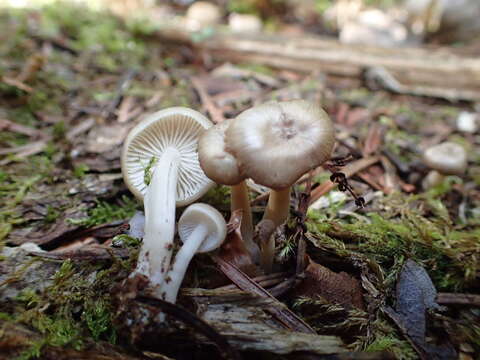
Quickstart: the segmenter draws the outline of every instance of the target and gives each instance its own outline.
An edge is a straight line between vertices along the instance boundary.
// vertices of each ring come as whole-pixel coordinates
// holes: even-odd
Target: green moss
[[[385,212],[381,215],[377,213],[367,214],[366,221],[337,220],[315,211],[309,211],[308,230],[316,234],[322,245],[334,250],[338,253],[352,252],[365,255],[381,265],[387,275],[386,286],[391,286],[395,281],[397,272],[406,258],[411,258],[420,263],[427,269],[439,291],[457,291],[471,287],[480,266],[480,246],[478,242],[480,229],[454,223],[444,203],[437,197],[438,193],[429,192],[421,195],[409,196],[394,194],[384,200]]]
[[[134,214],[137,208],[138,204],[136,200],[125,196],[124,195],[118,203],[110,203],[103,201],[97,201],[96,206],[88,211],[88,217],[80,219],[68,219],[69,223],[88,227],[108,223],[117,220],[121,220],[129,218]]]
[[[155,157],[151,157],[153,158],[150,158],[149,162],[146,167],[144,171],[144,181],[146,185],[149,185],[151,181],[152,175],[152,168],[155,164],[157,162],[157,158]]]
[[[112,322],[114,311],[110,293],[117,280],[126,276],[131,267],[131,262],[118,259],[111,263],[98,264],[92,265],[85,263],[74,264],[71,260],[64,261],[53,277],[52,283],[41,294],[30,289],[24,289],[16,299],[16,311],[12,314],[7,314],[8,320],[24,323],[32,327],[41,335],[40,339],[33,342],[20,358],[27,359],[41,357],[42,349],[46,346],[62,347],[66,346],[81,350],[88,338],[92,338],[96,341],[102,340],[114,343],[116,339],[116,331]]]
[[[387,351],[394,354],[396,359],[402,360],[406,360],[417,359],[418,357],[414,350],[406,340],[402,340],[392,335],[388,335],[382,336],[376,338],[371,344],[366,347],[365,351],[370,352]]]
[[[87,172],[89,171],[89,167],[85,164],[79,164],[74,167],[73,173],[75,177],[80,179],[84,177],[86,173]]]
[[[109,303],[104,300],[97,301],[94,299],[89,299],[85,304],[85,309],[82,315],[82,317],[86,324],[94,340],[98,342],[101,338],[108,339],[109,342],[114,343],[116,342],[116,332],[112,325],[112,311],[110,303]]]

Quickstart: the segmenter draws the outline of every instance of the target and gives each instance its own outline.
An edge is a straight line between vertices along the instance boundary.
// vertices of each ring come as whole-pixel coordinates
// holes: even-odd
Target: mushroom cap
[[[225,239],[227,230],[225,221],[221,213],[211,206],[203,203],[196,203],[189,206],[183,213],[178,222],[178,232],[181,240],[184,242],[194,230],[198,224],[202,224],[208,227],[208,232],[205,239],[197,251],[198,253],[213,251],[221,245]]]
[[[302,100],[294,100],[281,102],[270,102],[249,109],[241,113],[230,125],[226,131],[226,140],[229,151],[235,155],[242,173],[245,177],[250,177],[257,183],[276,189],[282,189],[290,186],[304,173],[322,164],[330,157],[335,141],[333,124],[326,113],[316,104]]]
[[[227,120],[215,125],[204,132],[201,136],[198,143],[198,150],[200,165],[203,170],[208,177],[217,183],[227,185],[234,185],[240,183],[244,178],[239,170],[236,158],[225,149],[225,132],[232,120]]]
[[[178,170],[176,205],[181,206],[186,205],[196,200],[206,193],[214,184],[210,179],[206,177],[200,166],[198,159],[197,147],[198,139],[201,133],[213,125],[207,118],[197,111],[183,107],[170,107],[151,114],[132,129],[124,142],[121,159],[122,172],[126,185],[135,196],[142,201],[148,187],[145,181],[145,170],[151,162],[152,158],[159,159],[166,148],[173,147],[180,152],[180,164]]]
[[[424,162],[431,168],[445,175],[459,175],[465,172],[467,165],[467,155],[465,150],[461,145],[451,142],[445,142],[431,147],[426,150],[423,155]]]

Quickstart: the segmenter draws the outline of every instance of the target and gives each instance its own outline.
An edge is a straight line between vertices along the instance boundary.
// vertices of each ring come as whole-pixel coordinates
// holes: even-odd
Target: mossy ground
[[[84,137],[69,138],[67,132],[89,118],[95,119],[94,128],[108,123],[103,112],[118,95],[118,81],[129,71],[140,72],[121,95],[143,104],[160,93],[159,99],[148,111],[174,105],[201,107],[188,78],[197,71],[180,52],[172,50],[147,37],[155,28],[145,21],[124,21],[110,15],[72,6],[53,6],[40,11],[0,10],[0,35],[0,51],[0,77],[15,77],[35,55],[42,57],[43,64],[28,80],[32,93],[0,81],[0,116],[42,133],[33,139],[24,133],[7,129],[0,132],[0,149],[30,145],[32,141],[42,140],[46,143],[37,154],[26,156],[11,153],[0,156],[3,165],[0,170],[0,239],[3,246],[13,231],[33,226],[46,230],[63,220],[61,216],[74,207],[82,208],[81,214],[69,221],[75,225],[89,227],[127,218],[139,207],[118,178],[103,186],[116,191],[98,192],[94,190],[72,193],[73,183],[87,190],[91,180],[101,178],[103,172],[119,173],[118,157],[109,158],[106,153],[92,154],[87,151]],[[408,194],[398,191],[373,201],[359,217],[340,217],[338,212],[344,204],[338,203],[324,210],[310,210],[306,224],[312,241],[308,249],[313,259],[336,257],[346,263],[361,258],[378,268],[381,275],[376,285],[388,305],[395,300],[395,281],[403,263],[409,257],[425,267],[439,291],[477,293],[480,250],[480,195],[475,187],[480,185],[479,154],[475,152],[475,144],[454,133],[449,140],[460,142],[469,149],[471,168],[465,178],[452,177],[431,191]],[[34,343],[19,357],[23,359],[39,357],[45,345],[81,348],[86,338],[116,342],[116,331],[112,323],[114,312],[110,295],[113,285],[127,275],[132,266],[133,254],[130,260],[113,259],[96,263],[64,261],[51,284],[42,294],[25,288],[10,311],[0,314],[2,319],[28,324],[42,335],[41,340]],[[414,162],[418,155],[412,145],[424,140],[422,120],[434,111],[436,124],[452,122],[463,107],[443,103],[425,108],[421,101],[411,102],[361,88],[337,91],[333,98],[324,99],[326,105],[339,100],[353,108],[375,106],[389,109],[377,122],[385,128],[384,148],[406,163]],[[364,313],[349,313],[343,316],[344,321],[325,326],[322,316],[305,318],[321,331],[352,332],[356,334],[350,339],[352,348],[369,351],[391,350],[401,359],[416,359],[416,354],[397,329],[381,313],[373,320]],[[480,327],[469,323],[477,314],[469,310],[458,310],[459,343],[466,341],[479,350]],[[293,308],[305,315],[315,307],[322,315],[345,311],[318,299],[292,299]],[[218,187],[203,199],[222,210],[228,210],[228,187]],[[285,264],[295,256],[296,238],[288,238],[278,247],[279,259]],[[276,71],[246,63],[247,68],[274,76]],[[69,201],[47,201],[38,195],[50,191],[53,198],[64,198]],[[312,94],[319,90],[310,82],[302,91]],[[363,331],[368,321],[371,332],[366,337]],[[109,152],[117,154],[121,144],[116,144]],[[359,132],[362,137],[369,131],[366,124]],[[320,175],[314,179],[322,182],[328,175]],[[464,205],[459,211],[458,198]]]

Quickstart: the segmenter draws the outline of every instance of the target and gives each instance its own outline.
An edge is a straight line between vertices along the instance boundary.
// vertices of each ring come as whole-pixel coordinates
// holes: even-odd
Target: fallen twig
[[[305,333],[316,334],[316,332],[306,323],[291,311],[282,303],[281,303],[266,290],[235,266],[228,262],[216,256],[212,256],[213,259],[219,267],[221,271],[241,289],[250,293],[252,293],[262,297],[267,297],[273,300],[279,305],[268,309],[269,312],[287,328],[292,330]]]
[[[438,293],[436,299],[437,303],[442,304],[456,304],[461,305],[480,306],[480,295],[469,294],[455,293]]]
[[[342,171],[347,179],[360,171],[367,168],[380,160],[378,156],[372,156],[374,157],[364,158],[360,159],[345,166]],[[321,184],[311,192],[310,199],[309,203],[311,204],[327,193],[334,188],[337,184],[331,181],[332,180],[328,180]]]
[[[208,94],[199,77],[192,77],[191,80],[192,85],[195,89],[200,97],[201,101],[205,108],[209,113],[213,122],[215,123],[219,123],[225,120],[225,118],[222,112],[214,103],[212,99]]]

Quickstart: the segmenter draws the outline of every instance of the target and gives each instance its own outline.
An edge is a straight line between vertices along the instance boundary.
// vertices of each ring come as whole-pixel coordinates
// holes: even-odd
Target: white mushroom
[[[223,242],[226,236],[226,223],[222,215],[216,209],[209,205],[201,203],[197,203],[188,207],[181,216],[178,223],[178,232],[183,244],[176,255],[172,269],[170,270],[162,287],[162,296],[168,302],[175,303],[179,289],[184,277],[189,264],[195,253],[209,252],[218,248]]]
[[[145,214],[145,233],[135,272],[131,275],[142,274],[148,278],[151,286],[157,295],[166,273],[169,268],[172,251],[175,225],[175,207],[186,205],[198,199],[213,185],[212,181],[205,176],[198,162],[197,140],[201,132],[213,125],[208,119],[198,112],[191,109],[180,107],[172,107],[152,114],[132,129],[124,143],[121,162],[123,175],[125,183],[135,196],[144,202]],[[145,171],[150,165],[153,172],[149,186],[145,182]]]
[[[423,159],[426,165],[432,169],[421,184],[426,189],[430,188],[439,184],[443,181],[445,175],[460,175],[465,172],[467,165],[467,155],[465,150],[461,145],[451,142],[445,142],[431,147],[426,150],[423,155]]]

